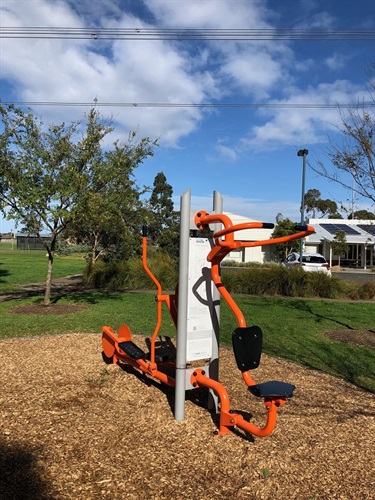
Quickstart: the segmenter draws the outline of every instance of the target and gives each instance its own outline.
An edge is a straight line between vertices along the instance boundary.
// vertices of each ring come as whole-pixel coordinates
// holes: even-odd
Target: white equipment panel
[[[189,238],[189,280],[187,304],[187,339],[186,362],[206,359],[210,359],[212,355],[213,338],[214,334],[212,316],[215,312],[212,302],[213,290],[213,284],[211,280],[211,276],[210,265],[207,260],[207,256],[211,249],[208,238]]]

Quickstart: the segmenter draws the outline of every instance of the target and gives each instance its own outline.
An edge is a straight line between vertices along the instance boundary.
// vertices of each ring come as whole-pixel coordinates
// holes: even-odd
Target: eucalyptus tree
[[[105,137],[113,131],[111,121],[102,117],[94,107],[81,120],[70,123],[56,123],[45,125],[41,119],[30,109],[26,111],[17,107],[0,105],[2,124],[2,131],[0,135],[0,208],[7,217],[22,225],[38,237],[45,247],[48,257],[48,262],[44,300],[45,305],[50,304],[52,274],[55,250],[58,237],[85,214],[88,219],[97,217],[99,210],[95,200],[108,200],[112,192],[122,193],[129,179],[129,173],[148,156],[152,155],[155,143],[146,138],[135,144],[129,143],[125,144],[115,143],[113,151],[104,151],[102,144]],[[46,230],[50,234],[48,239],[42,237]],[[100,203],[101,212],[105,213],[106,208]]]

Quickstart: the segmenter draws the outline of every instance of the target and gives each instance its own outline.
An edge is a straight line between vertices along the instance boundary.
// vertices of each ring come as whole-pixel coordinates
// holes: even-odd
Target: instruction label
[[[214,331],[213,324],[218,319],[214,317],[216,313],[213,302],[213,284],[211,278],[211,268],[210,263],[206,260],[211,248],[208,238],[190,238],[189,243],[189,279],[188,302],[187,339],[187,362],[211,358]]]

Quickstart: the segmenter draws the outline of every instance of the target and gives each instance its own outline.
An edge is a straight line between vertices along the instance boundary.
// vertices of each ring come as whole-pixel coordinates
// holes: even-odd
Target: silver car
[[[322,272],[331,275],[330,267],[327,261],[324,256],[318,253],[302,253],[302,269],[309,272],[314,271]],[[296,252],[293,252],[281,263],[288,268],[300,266],[300,253]]]

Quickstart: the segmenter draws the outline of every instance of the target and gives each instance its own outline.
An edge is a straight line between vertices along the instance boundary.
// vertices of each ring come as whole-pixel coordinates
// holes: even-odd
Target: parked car
[[[302,269],[309,272],[314,271],[322,272],[331,275],[330,267],[324,256],[318,253],[302,253]],[[281,263],[285,266],[289,268],[296,266],[300,266],[300,253],[296,252],[293,252]]]

